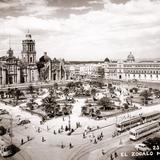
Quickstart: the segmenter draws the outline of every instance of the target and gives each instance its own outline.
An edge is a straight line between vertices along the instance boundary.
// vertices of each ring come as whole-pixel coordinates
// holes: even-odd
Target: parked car
[[[139,151],[146,152],[147,151],[151,151],[151,149],[147,147],[144,143],[139,143],[141,144],[136,144],[135,147],[136,150]]]
[[[7,114],[9,114],[9,112],[3,109],[0,109],[0,115]]]
[[[22,120],[18,122],[17,125],[24,125],[30,123],[30,120]]]
[[[0,136],[4,135],[6,133],[6,129],[2,126],[0,126]]]

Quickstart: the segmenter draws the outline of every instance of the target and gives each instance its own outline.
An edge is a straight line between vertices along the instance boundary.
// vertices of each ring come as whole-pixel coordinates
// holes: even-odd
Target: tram
[[[143,114],[145,115],[136,116],[138,117],[131,118],[127,120],[125,120],[116,124],[116,128],[118,132],[122,132],[137,126],[145,123],[150,122],[157,120],[159,120],[160,118],[160,112],[158,111],[154,111],[152,112]]]
[[[136,126],[137,126],[142,123],[141,121],[141,117],[136,117],[129,119],[118,123],[116,124],[116,128],[118,132],[122,132],[130,129]]]
[[[154,120],[156,120],[160,119],[160,112],[158,111],[152,111],[154,112],[147,113],[143,115],[142,116],[143,123],[150,122]]]
[[[160,130],[160,126],[159,121],[154,121],[152,122],[146,123],[144,124],[131,129],[129,134],[130,140],[134,140],[135,141],[139,139],[155,132]]]

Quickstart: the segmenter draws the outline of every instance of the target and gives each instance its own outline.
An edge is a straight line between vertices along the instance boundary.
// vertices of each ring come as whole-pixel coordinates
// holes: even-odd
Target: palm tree
[[[66,97],[66,101],[69,93],[69,88],[65,88],[63,91],[63,92]]]

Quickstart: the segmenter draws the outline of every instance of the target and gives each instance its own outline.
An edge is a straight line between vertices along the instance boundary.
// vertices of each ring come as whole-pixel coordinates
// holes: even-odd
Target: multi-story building
[[[127,58],[127,60],[123,61],[110,61],[105,63],[105,78],[108,79],[125,80],[131,80],[135,79],[141,81],[159,81],[160,79],[160,61],[150,61],[152,60],[146,61],[136,61],[132,53],[130,53]]]
[[[98,62],[70,62],[70,63],[66,65],[69,67],[67,67],[70,72],[70,79],[88,79],[102,77],[103,79],[104,73],[104,69],[102,65],[102,63]]]

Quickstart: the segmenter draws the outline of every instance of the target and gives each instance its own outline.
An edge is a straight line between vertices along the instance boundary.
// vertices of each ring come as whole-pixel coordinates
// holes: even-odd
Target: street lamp
[[[69,115],[68,126],[69,132],[71,129],[71,123],[70,116],[70,112]]]
[[[11,114],[10,123],[10,134],[9,132],[10,139],[11,141],[10,141],[12,145],[12,140],[13,135],[12,128],[13,126],[12,125],[13,119]]]
[[[71,118],[70,117],[71,111],[69,111],[69,115],[68,119],[69,117],[68,122],[68,128],[70,132],[71,129]]]

